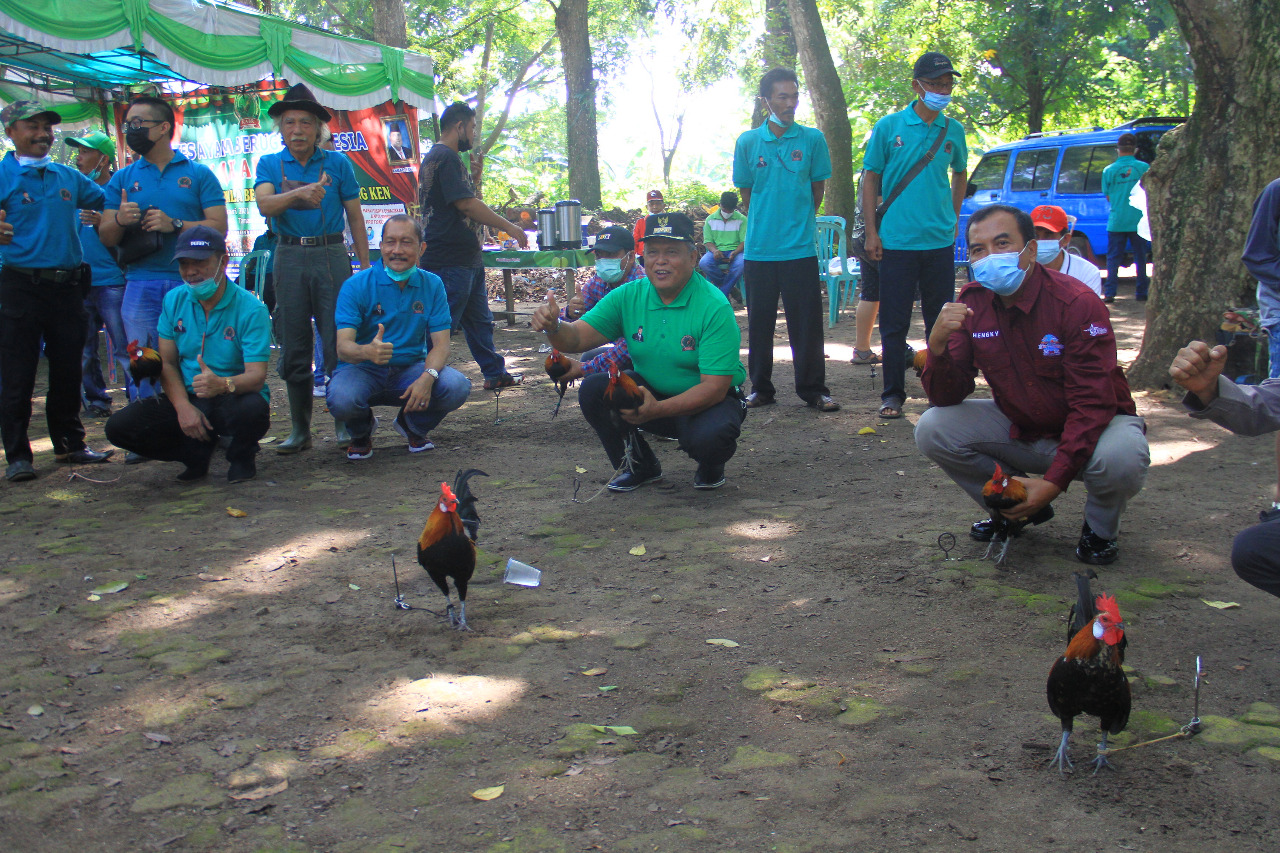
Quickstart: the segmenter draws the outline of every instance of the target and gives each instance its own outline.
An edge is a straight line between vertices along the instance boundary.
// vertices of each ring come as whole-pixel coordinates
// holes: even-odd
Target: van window
[[[1059,148],[1046,148],[1019,151],[1016,158],[1011,183],[1011,191],[1046,190],[1050,188]]]
[[[969,183],[974,191],[985,190],[999,190],[1003,188],[1004,178],[1010,156],[1008,152],[986,154],[969,177]]]
[[[1101,192],[1102,171],[1115,160],[1117,155],[1114,145],[1069,147],[1065,150],[1057,184],[1057,193],[1062,194],[1080,194]]]

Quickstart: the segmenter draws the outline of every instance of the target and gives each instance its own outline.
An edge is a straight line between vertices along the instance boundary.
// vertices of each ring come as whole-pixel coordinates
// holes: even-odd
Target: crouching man
[[[376,425],[371,406],[399,406],[393,428],[405,438],[412,453],[434,449],[428,435],[448,413],[463,405],[472,387],[469,378],[447,365],[451,319],[446,291],[439,277],[416,266],[426,246],[420,224],[405,214],[390,217],[383,225],[380,263],[347,279],[338,295],[336,314],[338,365],[328,385],[328,406],[335,419],[346,422],[351,436],[347,459],[362,460],[372,457],[372,433]]]
[[[610,491],[625,492],[662,477],[660,462],[635,428],[679,440],[681,448],[698,463],[693,485],[697,489],[717,489],[725,483],[724,464],[734,455],[746,408],[740,386],[746,375],[740,360],[741,334],[728,299],[696,271],[698,257],[692,220],[680,213],[662,213],[646,217],[643,241],[646,277],[622,284],[608,293],[579,320],[571,323],[562,321],[553,297],[535,311],[531,326],[546,333],[552,346],[564,352],[582,352],[625,337],[635,371],[590,374],[583,380],[578,399],[585,419],[595,429],[614,468],[622,470],[607,484]],[[620,408],[605,396],[616,374],[624,387],[634,381],[643,402],[636,407]],[[621,397],[624,391],[615,388],[608,398]],[[631,455],[624,453],[628,434],[631,442]]]
[[[199,224],[180,233],[174,254],[185,285],[166,293],[158,326],[159,351],[163,366],[161,378],[162,396],[140,399],[110,417],[104,428],[112,444],[151,459],[182,462],[186,466],[176,479],[188,482],[206,477],[218,439],[229,436],[227,480],[234,483],[251,479],[256,475],[255,455],[270,423],[269,392],[265,383],[271,331],[268,309],[249,291],[228,283],[226,246],[221,232]]]

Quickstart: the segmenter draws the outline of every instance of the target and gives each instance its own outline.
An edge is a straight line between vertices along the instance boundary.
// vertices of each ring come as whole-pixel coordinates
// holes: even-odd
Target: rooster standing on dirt
[[[480,520],[475,508],[475,498],[468,487],[468,481],[473,475],[488,476],[485,472],[474,469],[458,471],[452,491],[447,483],[442,482],[439,502],[429,516],[417,543],[417,559],[445,596],[450,624],[458,630],[470,630],[466,623],[465,606],[468,584],[474,572],[476,557],[476,540]],[[452,579],[459,599],[456,616],[448,583]]]
[[[1097,574],[1090,569],[1085,573],[1073,573],[1077,586],[1077,601],[1070,614],[1069,641],[1066,651],[1051,667],[1046,689],[1050,710],[1062,721],[1062,739],[1050,765],[1057,764],[1061,774],[1073,766],[1068,756],[1068,744],[1075,716],[1084,713],[1100,717],[1102,740],[1094,765],[1094,775],[1104,767],[1113,768],[1105,756],[1108,734],[1117,734],[1126,728],[1131,708],[1130,686],[1122,667],[1127,641],[1115,596],[1100,595],[1094,600],[1091,595],[1089,579]]]

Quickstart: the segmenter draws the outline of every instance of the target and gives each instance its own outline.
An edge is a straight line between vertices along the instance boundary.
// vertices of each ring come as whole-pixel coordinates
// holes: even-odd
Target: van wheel
[[[1086,236],[1078,232],[1072,235],[1068,250],[1097,266],[1097,260],[1092,251],[1090,242]]]

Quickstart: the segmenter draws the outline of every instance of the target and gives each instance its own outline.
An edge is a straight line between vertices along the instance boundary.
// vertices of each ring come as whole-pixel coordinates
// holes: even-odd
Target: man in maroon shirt
[[[968,243],[975,282],[963,287],[958,301],[944,306],[931,331],[922,382],[933,407],[923,414],[914,432],[918,447],[984,508],[981,491],[997,463],[1016,474],[1041,473],[1044,479],[1019,477],[1028,499],[1003,513],[1008,518],[1039,524],[1053,516],[1052,501],[1078,477],[1087,487],[1084,524],[1075,555],[1083,562],[1096,565],[1113,563],[1118,554],[1119,519],[1128,500],[1141,490],[1150,460],[1144,422],[1137,414],[1126,379],[1117,363],[1116,343],[1106,307],[1084,284],[1036,263],[1034,226],[1027,213],[1006,205],[991,205],[974,214],[968,224]],[[979,369],[990,386],[993,400],[970,399]],[[990,519],[973,524],[971,538],[989,542],[995,531]]]

